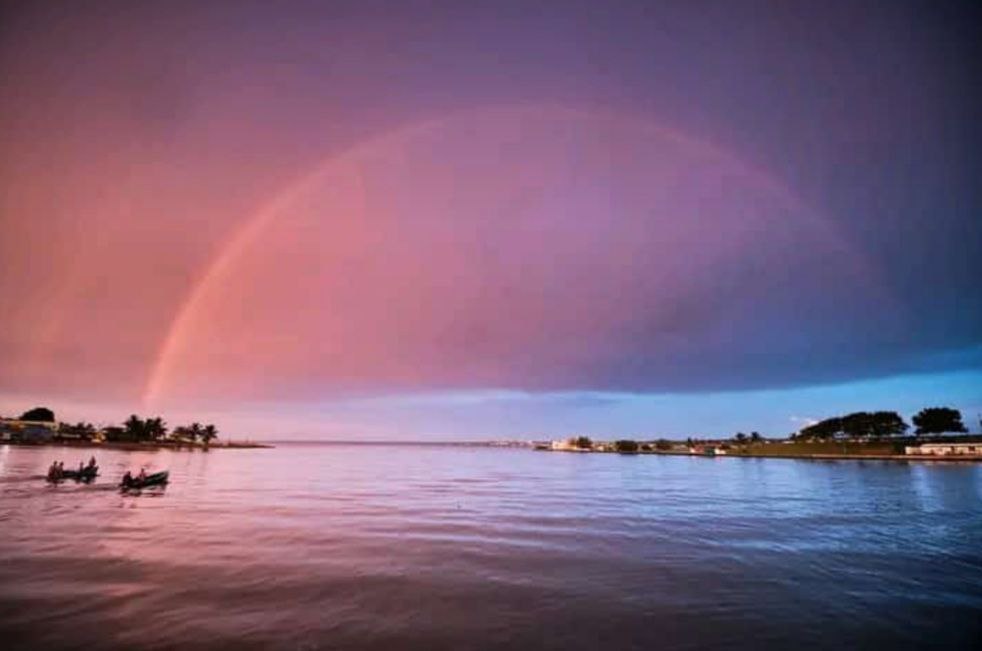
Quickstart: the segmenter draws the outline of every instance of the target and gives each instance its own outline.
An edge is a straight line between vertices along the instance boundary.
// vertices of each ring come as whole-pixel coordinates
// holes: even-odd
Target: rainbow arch
[[[465,115],[476,116],[498,112],[508,112],[520,115],[526,112],[544,112],[557,117],[571,117],[588,119],[601,117],[629,124],[640,133],[657,136],[695,153],[713,158],[734,166],[760,187],[799,211],[848,254],[848,260],[868,283],[882,290],[879,275],[835,228],[834,224],[824,215],[810,206],[778,179],[710,142],[695,138],[682,131],[636,116],[605,109],[584,109],[565,106],[536,104],[499,106],[460,111],[436,118],[403,125],[370,138],[324,159],[286,185],[253,213],[245,217],[239,227],[222,243],[178,306],[154,357],[142,393],[142,402],[145,407],[153,407],[163,398],[176,368],[178,354],[192,333],[192,325],[209,292],[222,281],[234,264],[291,205],[320,184],[337,167],[389,143],[439,129],[449,122]]]

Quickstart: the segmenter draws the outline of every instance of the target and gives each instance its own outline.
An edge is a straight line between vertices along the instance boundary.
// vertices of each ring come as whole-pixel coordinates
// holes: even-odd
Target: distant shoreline
[[[94,449],[105,449],[129,451],[155,451],[164,450],[187,451],[208,451],[214,449],[269,449],[276,446],[264,443],[227,441],[229,442],[212,443],[208,445],[168,442],[101,442],[79,441],[50,441],[36,442],[14,441],[0,441],[0,445],[9,445],[21,447],[60,447]]]
[[[696,452],[654,450],[650,451],[626,452],[590,450],[553,450],[538,448],[537,451],[578,453],[589,454],[616,454],[628,456],[652,455],[690,457],[713,459],[718,458],[746,458],[769,459],[806,460],[859,460],[888,461],[919,461],[953,463],[982,463],[982,456],[960,455],[917,455],[872,453],[868,454],[856,453],[807,453],[781,454],[761,452],[728,452],[724,454],[707,454]]]

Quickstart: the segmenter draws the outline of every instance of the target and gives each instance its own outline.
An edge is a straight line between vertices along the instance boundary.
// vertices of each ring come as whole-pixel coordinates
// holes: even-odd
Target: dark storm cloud
[[[582,322],[607,315],[603,338],[582,340],[593,351],[584,365],[568,365],[571,349],[547,341],[489,374],[482,359],[473,360],[474,377],[435,373],[431,382],[549,389],[688,390],[780,386],[979,366],[982,320],[979,164],[982,19],[978,3],[859,2],[557,3],[79,3],[4,3],[0,31],[0,230],[0,293],[11,308],[1,326],[0,356],[18,363],[0,372],[1,387],[71,385],[56,360],[89,359],[74,389],[84,393],[98,376],[104,385],[138,392],[183,301],[224,242],[260,204],[320,160],[385,131],[448,114],[491,106],[551,104],[628,113],[716,145],[785,186],[831,226],[837,242],[809,242],[807,228],[781,232],[771,212],[766,229],[710,264],[689,266],[681,258],[664,269],[680,290],[629,291],[611,314],[607,271],[597,275],[597,306]],[[510,336],[494,321],[467,318],[418,351],[458,361],[469,352],[495,359]],[[507,310],[514,287],[483,281],[487,304]],[[876,281],[855,279],[854,264],[871,269]],[[305,371],[294,378],[318,385],[325,379]],[[645,262],[624,263],[641,276]]]

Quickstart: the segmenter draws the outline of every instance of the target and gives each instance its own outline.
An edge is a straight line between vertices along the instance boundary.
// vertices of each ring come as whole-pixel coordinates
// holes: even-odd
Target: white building
[[[982,456],[982,443],[970,442],[966,443],[927,443],[914,446],[905,446],[905,454],[910,455],[941,456]]]
[[[555,440],[551,442],[550,449],[554,451],[565,451],[582,452],[591,451],[591,448],[581,448],[577,446],[577,439],[575,437],[562,440]]]

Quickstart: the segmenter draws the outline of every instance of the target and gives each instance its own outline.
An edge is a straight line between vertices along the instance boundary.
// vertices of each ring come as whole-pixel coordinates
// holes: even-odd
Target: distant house
[[[721,446],[709,444],[704,445],[698,445],[690,448],[690,452],[703,455],[704,456],[723,456],[727,455],[727,450]]]
[[[56,422],[42,421],[27,421],[16,419],[0,419],[0,439],[15,442],[48,442],[55,436],[58,426]]]
[[[551,442],[551,450],[556,451],[569,451],[580,452],[585,450],[576,446],[576,438],[570,438],[563,440],[555,440]]]
[[[941,456],[982,456],[982,443],[974,442],[969,442],[965,443],[926,443],[918,445],[905,447],[905,454],[910,455]]]

